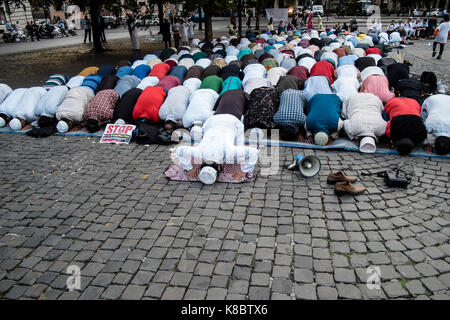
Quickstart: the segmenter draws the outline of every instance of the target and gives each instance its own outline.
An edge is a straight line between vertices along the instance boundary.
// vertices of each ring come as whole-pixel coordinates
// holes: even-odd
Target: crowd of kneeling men
[[[248,33],[246,38],[221,38],[208,43],[194,39],[190,47],[172,48],[157,51],[144,57],[136,55],[129,61],[120,61],[117,66],[89,67],[70,79],[62,74],[52,75],[42,87],[12,89],[5,84],[0,84],[0,127],[8,125],[13,130],[21,130],[32,122],[34,127],[28,134],[37,137],[45,137],[57,132],[64,133],[82,124],[90,132],[97,132],[106,122],[137,124],[136,141],[140,143],[170,143],[172,132],[181,126],[190,130],[202,142],[194,147],[179,147],[177,155],[186,170],[192,170],[191,159],[198,158],[215,164],[243,161],[242,172],[252,172],[258,156],[257,149],[244,146],[243,132],[249,128],[280,129],[280,139],[327,145],[340,136],[346,136],[358,143],[362,152],[375,152],[377,144],[389,144],[405,156],[422,143],[427,151],[447,155],[450,147],[450,96],[436,93],[436,76],[430,72],[424,72],[419,80],[410,78],[409,65],[388,56],[389,44],[376,45],[368,34],[320,32],[312,30],[279,35],[267,32],[260,34]]]

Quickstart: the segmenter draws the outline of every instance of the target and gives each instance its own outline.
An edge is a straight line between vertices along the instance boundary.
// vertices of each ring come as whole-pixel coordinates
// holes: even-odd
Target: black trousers
[[[439,56],[443,56],[442,55],[444,48],[445,44],[441,43],[439,43],[440,47],[439,52]],[[436,52],[436,50],[438,42],[433,42],[433,52]]]
[[[88,36],[89,34],[89,42],[91,42],[91,29],[85,29],[85,33],[84,42],[85,44]]]

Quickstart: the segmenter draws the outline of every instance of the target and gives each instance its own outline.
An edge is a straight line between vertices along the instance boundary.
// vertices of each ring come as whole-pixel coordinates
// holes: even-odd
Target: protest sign
[[[132,133],[137,126],[131,125],[108,124],[105,129],[104,133],[99,143],[108,143],[125,144],[129,144],[132,137]]]

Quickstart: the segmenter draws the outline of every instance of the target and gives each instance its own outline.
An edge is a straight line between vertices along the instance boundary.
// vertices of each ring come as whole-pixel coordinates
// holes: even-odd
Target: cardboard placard
[[[106,127],[102,137],[99,143],[106,143],[125,144],[129,144],[132,137],[132,133],[137,126],[132,125],[110,124],[109,123]]]

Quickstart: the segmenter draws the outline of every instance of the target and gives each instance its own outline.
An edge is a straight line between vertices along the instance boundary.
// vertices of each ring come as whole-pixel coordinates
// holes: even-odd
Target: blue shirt
[[[333,94],[316,94],[312,99],[307,109],[307,117],[306,124],[307,130],[314,134],[320,132],[324,132],[328,134],[335,132],[338,128],[339,120],[342,110],[342,101],[337,95]]]

